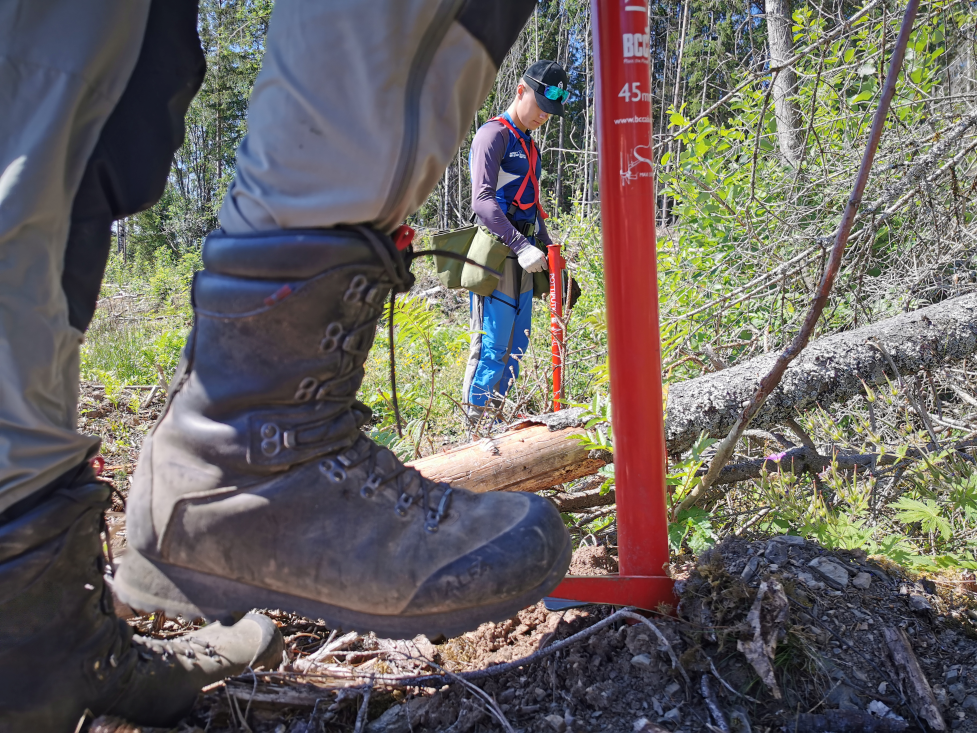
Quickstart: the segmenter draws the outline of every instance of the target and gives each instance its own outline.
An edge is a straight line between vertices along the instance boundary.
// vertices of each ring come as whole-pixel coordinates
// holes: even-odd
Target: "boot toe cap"
[[[528,599],[525,606],[534,603],[555,587],[564,576],[569,565],[571,550],[570,538],[559,513],[549,501],[533,494],[508,494],[497,497],[515,501],[525,501],[527,505],[521,518],[494,538],[450,562],[431,575],[419,588],[403,612],[408,615],[450,611],[480,607],[524,597]]]

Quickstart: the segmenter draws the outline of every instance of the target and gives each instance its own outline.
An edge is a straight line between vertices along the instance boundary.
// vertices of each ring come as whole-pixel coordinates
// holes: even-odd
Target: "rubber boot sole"
[[[453,637],[476,628],[483,623],[501,621],[511,618],[519,611],[535,603],[555,589],[564,577],[570,564],[572,546],[569,536],[558,561],[542,583],[514,598],[501,602],[447,612],[410,616],[379,615],[357,611],[149,559],[129,547],[113,582],[113,589],[120,599],[133,608],[145,612],[161,611],[170,616],[180,615],[188,619],[204,617],[210,620],[228,620],[252,608],[274,608],[293,612],[308,618],[324,619],[328,627],[347,631],[374,632],[382,638],[409,639],[419,635]]]

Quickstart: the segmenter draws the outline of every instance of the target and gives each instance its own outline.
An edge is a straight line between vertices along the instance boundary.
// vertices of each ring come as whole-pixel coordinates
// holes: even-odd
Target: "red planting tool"
[[[604,256],[616,485],[619,575],[567,577],[551,596],[557,598],[654,609],[661,603],[676,604],[672,582],[665,569],[669,560],[665,484],[666,455],[664,442],[655,237],[655,197],[649,52],[649,24],[647,0],[591,0],[596,69],[602,233]]]
[[[562,373],[565,337],[565,331],[563,323],[563,281],[562,274],[567,262],[562,257],[559,244],[549,244],[548,250],[549,284],[550,288],[549,301],[551,320],[553,383],[553,408],[555,412],[561,409],[561,400],[563,396]]]

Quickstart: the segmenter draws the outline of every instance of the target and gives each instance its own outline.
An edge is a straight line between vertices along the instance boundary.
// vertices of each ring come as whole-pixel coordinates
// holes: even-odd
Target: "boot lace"
[[[414,469],[407,467],[388,450],[361,436],[353,448],[332,460],[323,460],[319,469],[335,483],[347,478],[347,469],[366,461],[369,465],[368,478],[360,490],[362,496],[369,498],[383,485],[393,483],[398,496],[394,509],[399,516],[405,517],[411,506],[418,505],[425,515],[424,528],[430,533],[435,533],[448,512],[453,491],[448,483],[430,481]],[[394,340],[394,310],[396,293],[409,291],[415,281],[409,267],[415,258],[425,256],[441,256],[474,265],[501,277],[501,273],[456,253],[434,249],[415,252],[411,244],[401,251],[392,239],[366,226],[350,226],[357,231],[375,251],[393,285],[391,289],[388,314],[388,329],[391,393],[398,437],[403,438],[397,395]],[[378,457],[388,453],[394,461],[394,469],[385,473],[380,470]],[[365,449],[360,441],[367,443]]]
[[[405,517],[412,506],[417,506],[424,514],[424,529],[430,533],[437,532],[440,524],[448,514],[453,490],[448,483],[430,481],[423,476],[418,471],[403,464],[392,452],[361,435],[352,448],[331,459],[320,461],[320,471],[335,484],[347,480],[349,470],[365,463],[368,477],[360,489],[361,496],[371,499],[384,485],[391,485],[398,497],[393,510],[398,516]],[[382,456],[394,465],[388,470],[384,470],[381,465]]]

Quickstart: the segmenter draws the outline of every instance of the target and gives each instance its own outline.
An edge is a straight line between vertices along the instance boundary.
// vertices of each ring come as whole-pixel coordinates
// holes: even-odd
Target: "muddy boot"
[[[284,646],[280,632],[269,618],[249,615],[231,627],[208,626],[188,636],[164,641],[134,637],[129,626],[114,614],[111,595],[102,576],[105,567],[100,536],[103,510],[109,505],[109,487],[95,480],[87,466],[29,511],[0,525],[0,733],[71,733],[86,710],[95,715],[110,713],[147,726],[170,726],[188,713],[202,687],[255,666],[275,667],[280,663]]]
[[[163,416],[145,442],[130,496],[127,527],[129,547],[115,586],[120,598],[137,609],[213,617],[254,607],[282,608],[325,621],[332,626],[401,638],[422,634],[453,636],[487,621],[506,618],[550,592],[564,576],[571,554],[570,538],[557,511],[544,498],[524,493],[474,493],[427,480],[359,432],[370,411],[354,399],[389,291],[406,292],[412,279],[391,239],[361,226],[346,230],[292,231],[245,236],[211,234],[203,248],[205,271],[198,275],[194,288],[195,322]]]

